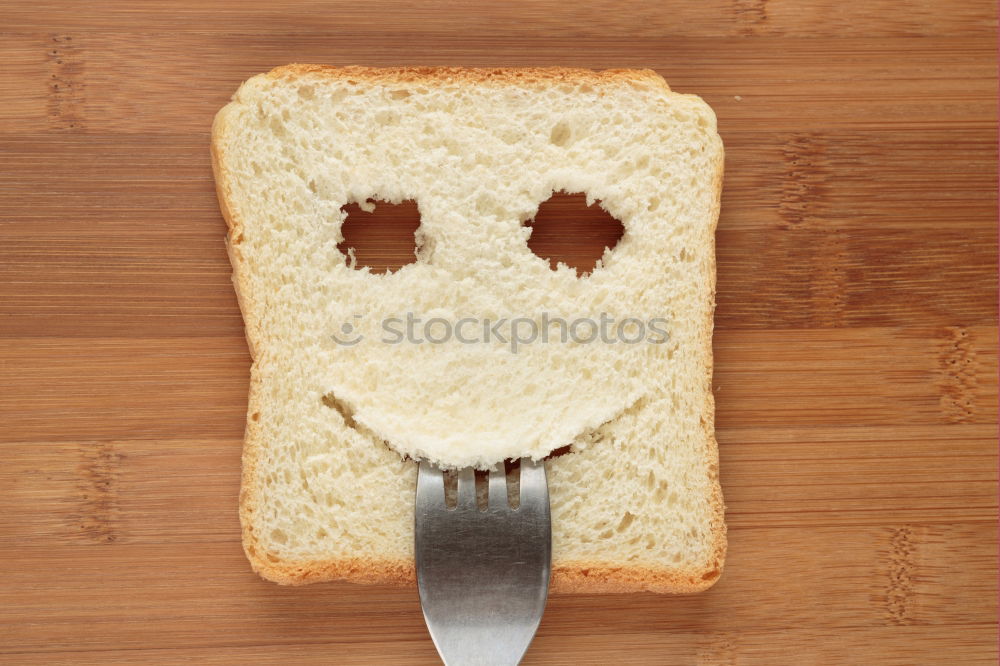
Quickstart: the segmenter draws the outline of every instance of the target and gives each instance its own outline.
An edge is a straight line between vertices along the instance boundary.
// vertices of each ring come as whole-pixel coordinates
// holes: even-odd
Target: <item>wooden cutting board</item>
[[[38,0],[5,3],[0,14],[0,511],[0,662],[18,664],[88,663],[435,664],[414,590],[332,584],[290,589],[264,582],[251,573],[240,549],[236,505],[249,360],[230,278],[207,152],[211,119],[243,79],[289,61],[352,64],[548,65],[655,68],[679,91],[701,94],[716,110],[728,154],[719,232],[715,391],[730,539],[726,572],[714,589],[696,596],[554,596],[525,664],[994,664],[997,658],[997,124],[996,6],[982,0],[715,0],[624,5],[607,1],[479,3],[174,2],[106,1],[96,7]],[[602,240],[569,232],[565,252],[587,254]]]

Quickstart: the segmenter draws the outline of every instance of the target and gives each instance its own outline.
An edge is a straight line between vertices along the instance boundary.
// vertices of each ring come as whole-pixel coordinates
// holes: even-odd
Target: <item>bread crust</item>
[[[271,69],[265,76],[274,79],[294,79],[309,75],[317,75],[341,80],[363,82],[370,84],[437,84],[448,83],[481,85],[486,84],[508,85],[515,84],[536,84],[548,86],[559,83],[580,84],[600,84],[612,81],[652,85],[670,90],[665,81],[655,71],[647,69],[618,69],[594,70],[578,68],[554,67],[493,68],[436,67],[428,66],[379,68],[360,66],[346,66],[342,67],[310,64],[291,64]]]
[[[261,361],[261,330],[247,313],[256,308],[247,285],[244,260],[239,248],[244,225],[230,205],[230,174],[224,169],[224,137],[230,126],[228,120],[240,94],[238,90],[230,104],[222,108],[214,119],[211,137],[211,156],[220,208],[228,228],[226,244],[233,271],[232,278],[243,318],[252,362],[239,501],[243,548],[254,571],[266,579],[287,586],[337,580],[368,584],[411,585],[417,580],[413,561],[384,559],[346,558],[292,562],[273,561],[259,544],[251,522],[259,496],[256,470],[263,441],[255,415],[259,412],[260,378],[256,370]],[[710,234],[711,252],[709,303],[708,315],[702,326],[701,343],[706,361],[705,398],[701,420],[705,444],[704,457],[713,482],[711,531],[713,536],[712,555],[703,569],[612,566],[598,562],[553,562],[551,586],[552,593],[620,593],[645,591],[659,593],[693,593],[709,588],[721,577],[727,546],[724,500],[718,478],[719,451],[714,432],[714,397],[712,391],[713,356],[712,343],[716,286],[715,234],[720,208],[724,160],[724,152],[720,141],[717,160]],[[407,67],[377,68],[359,66],[337,67],[324,65],[292,64],[273,69],[263,77],[287,79],[313,77],[383,84],[455,84],[500,85],[606,84],[612,82],[670,90],[663,78],[653,70],[622,69],[594,70],[558,67],[520,68]]]

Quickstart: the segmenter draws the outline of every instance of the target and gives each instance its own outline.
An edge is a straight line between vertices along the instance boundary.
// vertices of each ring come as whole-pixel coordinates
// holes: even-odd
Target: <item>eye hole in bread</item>
[[[621,222],[612,216],[596,202],[588,207],[586,194],[558,192],[540,205],[536,215],[524,224],[532,229],[527,245],[535,255],[548,261],[551,269],[555,270],[560,262],[575,269],[578,277],[587,275],[594,270],[606,251],[613,250],[623,236],[625,229]]]
[[[404,266],[415,262],[420,248],[420,237],[418,232],[421,222],[420,214],[415,200],[406,200],[397,204],[380,201],[368,201],[363,204],[351,203],[342,207],[347,216],[340,230],[344,239],[336,248],[351,261],[352,268],[360,269],[367,266],[374,274],[384,274],[396,272]]]

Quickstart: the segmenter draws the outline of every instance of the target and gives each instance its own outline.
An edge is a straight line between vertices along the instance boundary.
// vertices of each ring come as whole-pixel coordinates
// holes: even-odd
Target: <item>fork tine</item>
[[[416,492],[416,501],[418,506],[422,506],[429,510],[445,510],[444,476],[441,469],[429,462],[423,461],[419,463]]]
[[[457,500],[457,508],[476,508],[475,470],[471,467],[462,468],[458,473]]]
[[[547,481],[544,460],[534,461],[529,458],[521,458],[520,463],[520,509],[527,507],[535,510],[544,503],[548,507],[548,496]]]
[[[505,468],[502,462],[490,469],[489,475],[488,496],[488,507],[491,509],[508,509],[509,505]]]

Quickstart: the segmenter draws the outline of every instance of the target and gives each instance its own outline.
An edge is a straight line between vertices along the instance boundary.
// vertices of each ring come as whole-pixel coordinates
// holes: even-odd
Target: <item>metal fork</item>
[[[529,646],[544,612],[551,570],[551,537],[549,501],[544,461],[520,460],[520,504],[515,510],[509,504],[503,463],[489,472],[487,510],[481,511],[477,508],[474,470],[468,467],[458,472],[457,507],[446,507],[443,470],[425,461],[419,464],[415,506],[415,554],[418,586],[423,615],[436,647],[446,666],[484,665],[503,666],[518,664]]]

